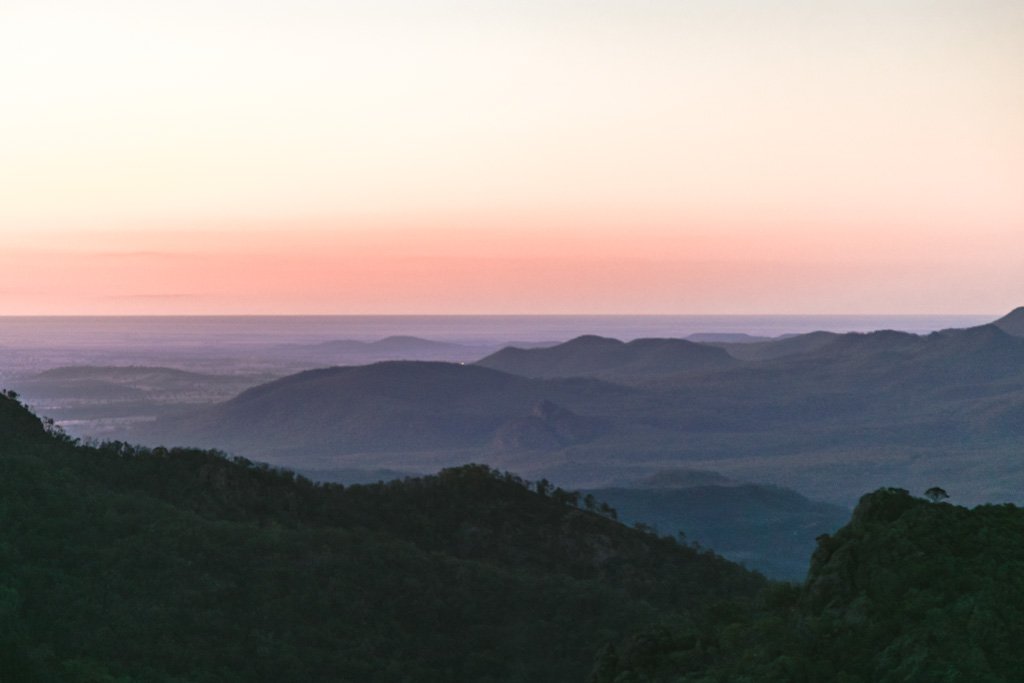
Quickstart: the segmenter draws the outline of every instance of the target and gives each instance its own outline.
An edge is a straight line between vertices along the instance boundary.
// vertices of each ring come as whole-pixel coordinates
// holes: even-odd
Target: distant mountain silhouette
[[[586,406],[596,400],[616,400],[631,391],[623,387],[586,379],[534,380],[476,366],[433,362],[391,361],[364,366],[340,367],[303,372],[245,391],[234,399],[188,416],[163,420],[156,425],[159,435],[181,442],[207,444],[267,457],[277,454],[328,455],[357,452],[406,451],[490,447],[512,419],[523,418],[555,439],[549,443],[522,443],[523,447],[546,447],[577,441],[596,431],[595,424],[559,406]]]
[[[1024,337],[1024,307],[1018,307],[1006,315],[992,323],[1005,332],[1015,336]]]
[[[767,360],[815,351],[831,343],[840,335],[836,333],[819,331],[810,333],[788,336],[765,341],[755,341],[735,343],[719,343],[715,344],[727,350],[734,357],[743,360],[754,361]]]
[[[918,381],[938,386],[951,379],[962,381],[997,380],[1024,371],[1020,364],[1024,353],[1024,339],[1009,335],[993,324],[964,329],[951,329],[924,335],[888,330],[865,333],[813,333],[762,344],[746,344],[729,348],[735,354],[737,348],[754,351],[747,358],[760,356],[757,363],[715,375],[731,382],[740,382],[760,376],[774,378],[784,376],[801,383],[824,375],[841,384],[861,385],[880,381],[887,385]],[[770,351],[773,345],[788,346],[790,352],[779,354]]]
[[[1007,334],[993,324],[970,328],[945,330],[922,336],[892,331],[882,331],[865,334],[852,333],[838,336],[832,342],[814,353],[791,360],[790,367],[796,362],[818,363],[829,362],[833,372],[840,371],[854,377],[879,379],[888,385],[912,382],[938,387],[950,381],[963,382],[995,381],[1024,371],[1024,340]]]
[[[610,338],[589,335],[579,337],[554,347],[531,349],[505,348],[479,361],[477,365],[529,377],[561,377],[584,376],[627,382],[680,373],[706,372],[734,366],[737,362],[720,348],[679,339],[639,339],[626,343]]]
[[[424,362],[393,362],[310,371],[256,387],[224,403],[180,417],[168,416],[125,437],[152,443],[181,443],[220,448],[302,469],[358,468],[421,471],[474,459],[591,489],[677,467],[721,470],[744,480],[783,483],[815,497],[847,504],[861,491],[888,481],[911,487],[938,476],[956,477],[965,500],[1018,497],[1024,476],[992,477],[990,471],[1018,455],[1024,433],[1024,340],[991,325],[920,335],[892,331],[842,334],[817,333],[770,342],[801,351],[758,360],[733,360],[720,348],[677,340],[641,340],[629,343],[590,335],[547,349],[506,349],[476,365]],[[985,462],[971,460],[983,449]]]

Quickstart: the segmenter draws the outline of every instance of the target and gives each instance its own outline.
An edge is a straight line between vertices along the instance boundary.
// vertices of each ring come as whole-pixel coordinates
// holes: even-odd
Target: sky
[[[1024,3],[1014,0],[223,0],[3,0],[0,8],[0,315],[566,313],[700,314],[889,313],[1002,313],[1024,303]]]

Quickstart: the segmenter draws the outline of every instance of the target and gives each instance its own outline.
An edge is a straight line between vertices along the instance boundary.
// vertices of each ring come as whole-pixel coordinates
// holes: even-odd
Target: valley
[[[1019,502],[1024,485],[1024,465],[1018,457],[1024,426],[1024,337],[1016,335],[1023,313],[1020,309],[991,324],[920,334],[890,331],[785,335],[772,339],[705,336],[706,341],[641,338],[627,343],[591,334],[564,342],[511,345],[471,363],[460,359],[486,348],[396,335],[377,342],[275,343],[216,367],[233,369],[230,374],[141,365],[70,365],[13,374],[8,382],[29,405],[75,437],[149,445],[212,448],[297,471],[316,481],[347,483],[400,479],[476,462],[586,492],[621,509],[624,522],[645,524],[671,536],[681,529],[689,539],[775,578],[799,580],[815,538],[839,527],[863,491],[890,485],[918,492],[942,484],[959,503]],[[700,486],[651,485],[683,470],[712,480]],[[353,363],[289,373],[293,363],[315,364],[327,358],[311,351],[340,355]],[[212,348],[229,358],[231,346]],[[158,356],[135,348],[136,358]]]

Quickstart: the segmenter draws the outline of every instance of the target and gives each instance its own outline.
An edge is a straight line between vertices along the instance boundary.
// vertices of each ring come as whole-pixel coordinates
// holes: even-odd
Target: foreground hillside
[[[701,628],[648,630],[622,647],[606,649],[594,680],[598,683],[613,681],[681,682],[744,681],[879,683],[959,681],[1013,683],[1024,679],[1024,552],[1024,510],[1011,505],[981,506],[972,510],[915,498],[902,489],[883,489],[862,498],[849,524],[834,535],[821,537],[806,583],[799,589],[778,588],[754,619],[725,617]]]
[[[119,443],[87,448],[52,433],[13,399],[0,396],[0,681],[203,681],[583,681],[599,648],[651,623],[683,624],[699,619],[720,599],[751,598],[765,587],[765,580],[717,557],[628,528],[594,512],[578,509],[573,495],[542,483],[530,488],[516,478],[477,465],[448,470],[436,476],[370,487],[319,486],[288,473],[195,450],[136,449]]]
[[[616,523],[607,507],[541,482],[529,487],[516,477],[475,465],[446,470],[439,475],[376,486],[320,486],[285,472],[196,450],[137,449],[121,443],[85,448],[49,430],[17,402],[0,395],[0,680],[84,683],[286,681],[590,681],[594,683],[762,682],[929,683],[936,681],[1017,682],[1024,676],[1024,511],[1010,505],[964,508],[914,498],[902,489],[883,489],[862,498],[848,526],[820,538],[804,585],[772,584],[720,558]]]

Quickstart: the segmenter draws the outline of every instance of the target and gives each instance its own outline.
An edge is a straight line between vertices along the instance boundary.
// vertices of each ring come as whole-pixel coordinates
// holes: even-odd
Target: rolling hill
[[[992,323],[1003,331],[1009,334],[1020,337],[1024,337],[1024,307],[1019,307]]]
[[[762,360],[729,360],[727,366],[713,371],[648,374],[660,352],[642,354],[652,365],[620,363],[617,372],[641,370],[623,383],[591,377],[535,378],[476,365],[400,362],[310,371],[257,387],[212,408],[162,420],[125,436],[151,443],[185,443],[225,449],[305,470],[351,468],[426,471],[472,459],[581,488],[597,488],[671,467],[709,468],[740,479],[789,487],[818,500],[851,506],[861,491],[890,483],[915,488],[956,481],[959,501],[1018,500],[1024,485],[1024,466],[1014,456],[1024,430],[1024,338],[1009,335],[993,324],[920,336],[894,331],[818,336],[806,347],[797,336],[776,343],[794,343],[802,350]],[[588,336],[554,348],[512,352],[508,357],[530,359],[524,372],[580,372],[647,346]],[[655,349],[702,348],[720,356],[725,350],[691,343],[661,345]]]
[[[630,383],[671,374],[706,372],[731,367],[738,364],[729,354],[718,348],[681,339],[638,339],[627,343],[608,338],[595,336],[583,336],[552,347],[529,349],[508,347],[478,361],[477,365],[529,377],[593,377],[615,381]]]
[[[436,475],[371,486],[319,485],[283,470],[193,449],[146,449],[118,443],[86,447],[54,432],[5,394],[0,399],[0,673],[4,682],[89,683],[104,681],[255,683],[299,679],[309,681],[539,682],[880,681],[970,680],[1015,683],[1024,667],[1024,590],[1018,577],[1024,561],[1024,511],[1012,505],[958,506],[915,498],[903,489],[885,488],[863,497],[845,527],[819,538],[803,585],[774,584],[714,555],[620,524],[580,495],[475,464],[445,470]],[[694,481],[684,475],[656,477],[661,481]]]
[[[570,494],[480,466],[465,466],[428,477],[374,486],[319,486],[292,473],[193,449],[140,449],[121,443],[88,448],[46,431],[40,421],[6,395],[0,397],[0,673],[3,681],[82,683],[110,681],[249,683],[267,681],[584,681],[598,649],[648,624],[695,620],[721,600],[751,599],[766,587],[763,579],[717,557],[626,527],[606,517],[577,508]]]
[[[234,399],[181,418],[170,418],[157,423],[155,433],[172,442],[217,446],[265,458],[277,455],[322,456],[367,452],[462,450],[470,448],[500,450],[518,442],[531,442],[531,447],[548,448],[591,440],[603,430],[603,419],[582,417],[575,412],[606,411],[633,393],[630,389],[590,379],[534,380],[476,366],[446,363],[393,361],[363,366],[340,367],[304,372],[245,391]]]

